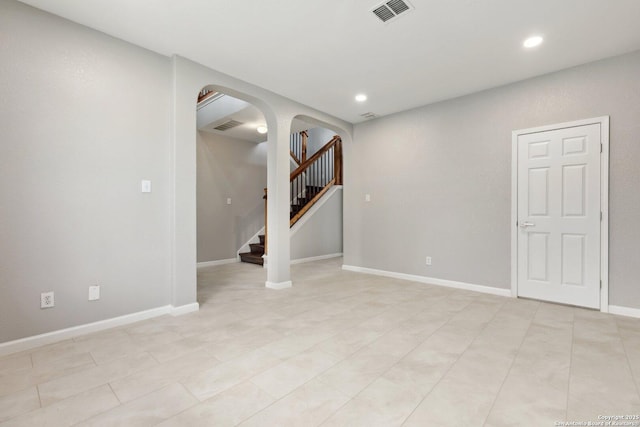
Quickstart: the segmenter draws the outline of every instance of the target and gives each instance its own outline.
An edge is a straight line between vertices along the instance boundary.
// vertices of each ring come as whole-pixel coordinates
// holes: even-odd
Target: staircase
[[[333,185],[342,185],[342,142],[340,137],[336,135],[319,150],[308,159],[302,159],[302,163],[290,175],[290,226],[294,225]],[[302,151],[306,154],[306,148]]]
[[[304,131],[299,133],[292,134],[290,142],[291,146],[291,156],[298,166],[290,175],[290,228],[333,186],[342,184],[342,142],[340,137],[336,135],[319,150],[309,158],[306,158],[307,150],[306,143],[308,134]],[[259,235],[260,243],[249,244],[251,251],[239,254],[241,261],[260,265],[264,263],[263,256],[266,252],[267,231],[265,226],[265,235]],[[265,225],[267,222],[267,194],[265,188]]]
[[[259,235],[259,243],[253,244],[255,243],[250,243],[250,252],[244,253],[239,254],[241,261],[254,264],[263,265],[264,263],[263,256],[265,252],[265,235]]]

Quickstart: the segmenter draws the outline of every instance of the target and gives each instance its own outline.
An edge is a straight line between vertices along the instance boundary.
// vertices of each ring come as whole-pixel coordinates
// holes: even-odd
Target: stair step
[[[263,245],[265,244],[265,235],[261,235],[257,236],[259,237],[260,244]]]
[[[250,252],[246,253],[240,253],[239,255],[242,262],[250,263],[259,265],[263,265],[264,264],[264,260],[261,255],[257,255]]]
[[[256,255],[260,255],[260,256],[264,254],[264,250],[265,248],[263,244],[252,244],[248,245],[250,246],[251,253]]]

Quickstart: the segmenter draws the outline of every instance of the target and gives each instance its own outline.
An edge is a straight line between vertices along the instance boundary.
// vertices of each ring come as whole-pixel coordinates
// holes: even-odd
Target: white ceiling
[[[258,126],[266,126],[266,121],[263,114],[259,109],[249,103],[245,108],[235,111],[228,112],[216,120],[209,122],[198,123],[198,130],[226,136],[242,140],[256,143],[260,143],[267,140],[268,134],[260,134],[256,131]],[[316,126],[297,119],[293,119],[291,129],[291,133],[299,132],[303,130],[307,130]],[[230,120],[234,120],[243,124],[224,131],[217,130],[214,128]]]
[[[387,24],[380,22],[369,10],[380,1],[370,0],[179,0],[21,0],[26,3],[166,55],[178,54],[351,122],[363,121],[361,114],[369,111],[383,115],[497,86],[599,59],[640,49],[640,0],[409,0],[416,9]],[[544,35],[545,43],[529,52],[522,48],[522,40],[532,34]],[[365,92],[370,99],[362,105],[352,99],[357,92]]]
[[[263,134],[259,134],[256,130],[257,126],[263,126],[267,123],[261,110],[250,104],[245,108],[226,115],[220,119],[209,123],[202,123],[198,124],[198,130],[209,132],[256,143],[267,141],[267,135]],[[229,129],[225,131],[218,131],[214,128],[230,120],[234,120],[243,124]]]

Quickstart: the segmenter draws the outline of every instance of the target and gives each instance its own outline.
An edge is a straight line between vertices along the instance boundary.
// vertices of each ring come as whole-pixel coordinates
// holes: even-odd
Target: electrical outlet
[[[54,307],[54,293],[52,290],[51,292],[47,292],[41,293],[41,308],[49,308]]]
[[[432,264],[432,258],[429,256],[427,256],[426,259],[426,265],[431,266]]]
[[[89,291],[88,300],[90,301],[99,300],[100,298],[100,287],[99,285],[89,286]]]

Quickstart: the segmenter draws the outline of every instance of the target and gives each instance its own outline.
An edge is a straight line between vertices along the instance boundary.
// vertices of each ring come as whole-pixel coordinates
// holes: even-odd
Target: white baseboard
[[[230,258],[232,259],[214,260],[216,261],[201,262],[197,263],[197,269],[208,267],[216,266],[234,263],[239,262],[239,258]]]
[[[609,313],[612,314],[630,317],[639,318],[640,318],[640,309],[621,306],[608,305],[609,311]]]
[[[272,289],[280,290],[281,289],[291,288],[292,287],[292,283],[291,281],[279,282],[280,283],[271,282],[267,281],[265,284],[266,287]]]
[[[408,274],[387,271],[361,267],[345,265],[341,266],[344,270],[369,274],[423,283],[446,287],[466,290],[506,297],[511,297],[511,290],[509,289],[496,288],[487,286],[455,281]]]
[[[37,335],[11,341],[0,343],[0,356],[6,355],[35,348],[41,346],[116,327],[122,326],[168,314],[175,316],[199,310],[198,302],[178,307],[168,305],[152,309],[108,319]]]
[[[343,253],[336,253],[332,254],[318,256],[291,260],[290,263],[291,265],[316,261],[321,260],[329,259],[343,256]]]
[[[199,303],[195,302],[195,303],[188,304],[176,307],[172,306],[170,306],[170,313],[173,317],[178,316],[194,312],[199,311]]]

